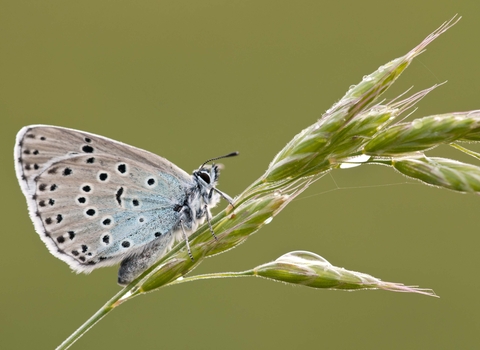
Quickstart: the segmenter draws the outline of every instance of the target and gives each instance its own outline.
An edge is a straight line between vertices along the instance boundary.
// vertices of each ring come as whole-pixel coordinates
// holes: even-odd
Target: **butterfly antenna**
[[[235,151],[230,153],[229,154],[218,157],[213,158],[206,161],[199,167],[202,168],[208,163],[215,160],[231,157],[239,155],[239,152]]]

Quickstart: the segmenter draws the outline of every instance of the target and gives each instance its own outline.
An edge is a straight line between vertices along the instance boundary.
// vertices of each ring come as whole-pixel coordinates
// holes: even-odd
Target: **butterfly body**
[[[52,254],[65,262],[76,272],[90,272],[97,268],[122,262],[119,275],[119,283],[126,284],[168,251],[174,243],[194,232],[210,215],[210,208],[218,204],[220,191],[215,188],[219,174],[217,166],[203,166],[190,175],[167,160],[149,152],[100,136],[80,131],[53,126],[33,125],[24,128],[18,133],[15,146],[15,165],[17,177],[28,204],[30,216],[38,233]]]

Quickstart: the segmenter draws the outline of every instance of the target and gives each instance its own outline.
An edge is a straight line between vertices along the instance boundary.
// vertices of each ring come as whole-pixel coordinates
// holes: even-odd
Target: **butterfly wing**
[[[37,231],[53,255],[64,261],[77,272],[88,272],[98,267],[112,265],[137,252],[154,240],[165,240],[165,246],[172,240],[171,229],[178,223],[179,214],[176,210],[178,204],[183,204],[187,192],[193,185],[191,176],[165,159],[143,150],[97,135],[65,128],[39,125],[23,128],[17,135],[15,150],[15,168],[22,190],[27,199],[30,215]]]

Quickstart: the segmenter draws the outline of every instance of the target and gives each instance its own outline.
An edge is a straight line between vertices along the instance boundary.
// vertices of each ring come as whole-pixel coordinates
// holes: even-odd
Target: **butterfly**
[[[69,265],[77,273],[88,273],[95,269],[120,263],[117,283],[124,285],[129,283],[166,253],[177,242],[186,239],[188,252],[193,260],[187,238],[207,219],[210,225],[211,210],[223,196],[233,207],[233,199],[216,188],[219,176],[218,166],[206,164],[217,159],[238,155],[238,151],[208,160],[190,175],[166,159],[144,150],[94,134],[61,127],[42,125],[33,125],[22,128],[17,135],[14,152],[16,174],[22,191],[26,198],[30,216],[37,232],[52,254]]]

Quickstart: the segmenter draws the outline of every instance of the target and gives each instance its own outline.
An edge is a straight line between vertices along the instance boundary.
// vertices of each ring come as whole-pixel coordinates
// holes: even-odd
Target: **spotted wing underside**
[[[28,203],[30,215],[37,231],[53,255],[66,262],[77,272],[88,272],[98,267],[115,264],[127,256],[135,253],[154,240],[164,240],[166,246],[172,241],[171,229],[177,222],[176,204],[185,198],[185,189],[191,185],[191,176],[165,159],[148,152],[99,136],[75,130],[46,126],[30,126],[22,129],[17,136],[15,148],[15,159],[17,176]]]

